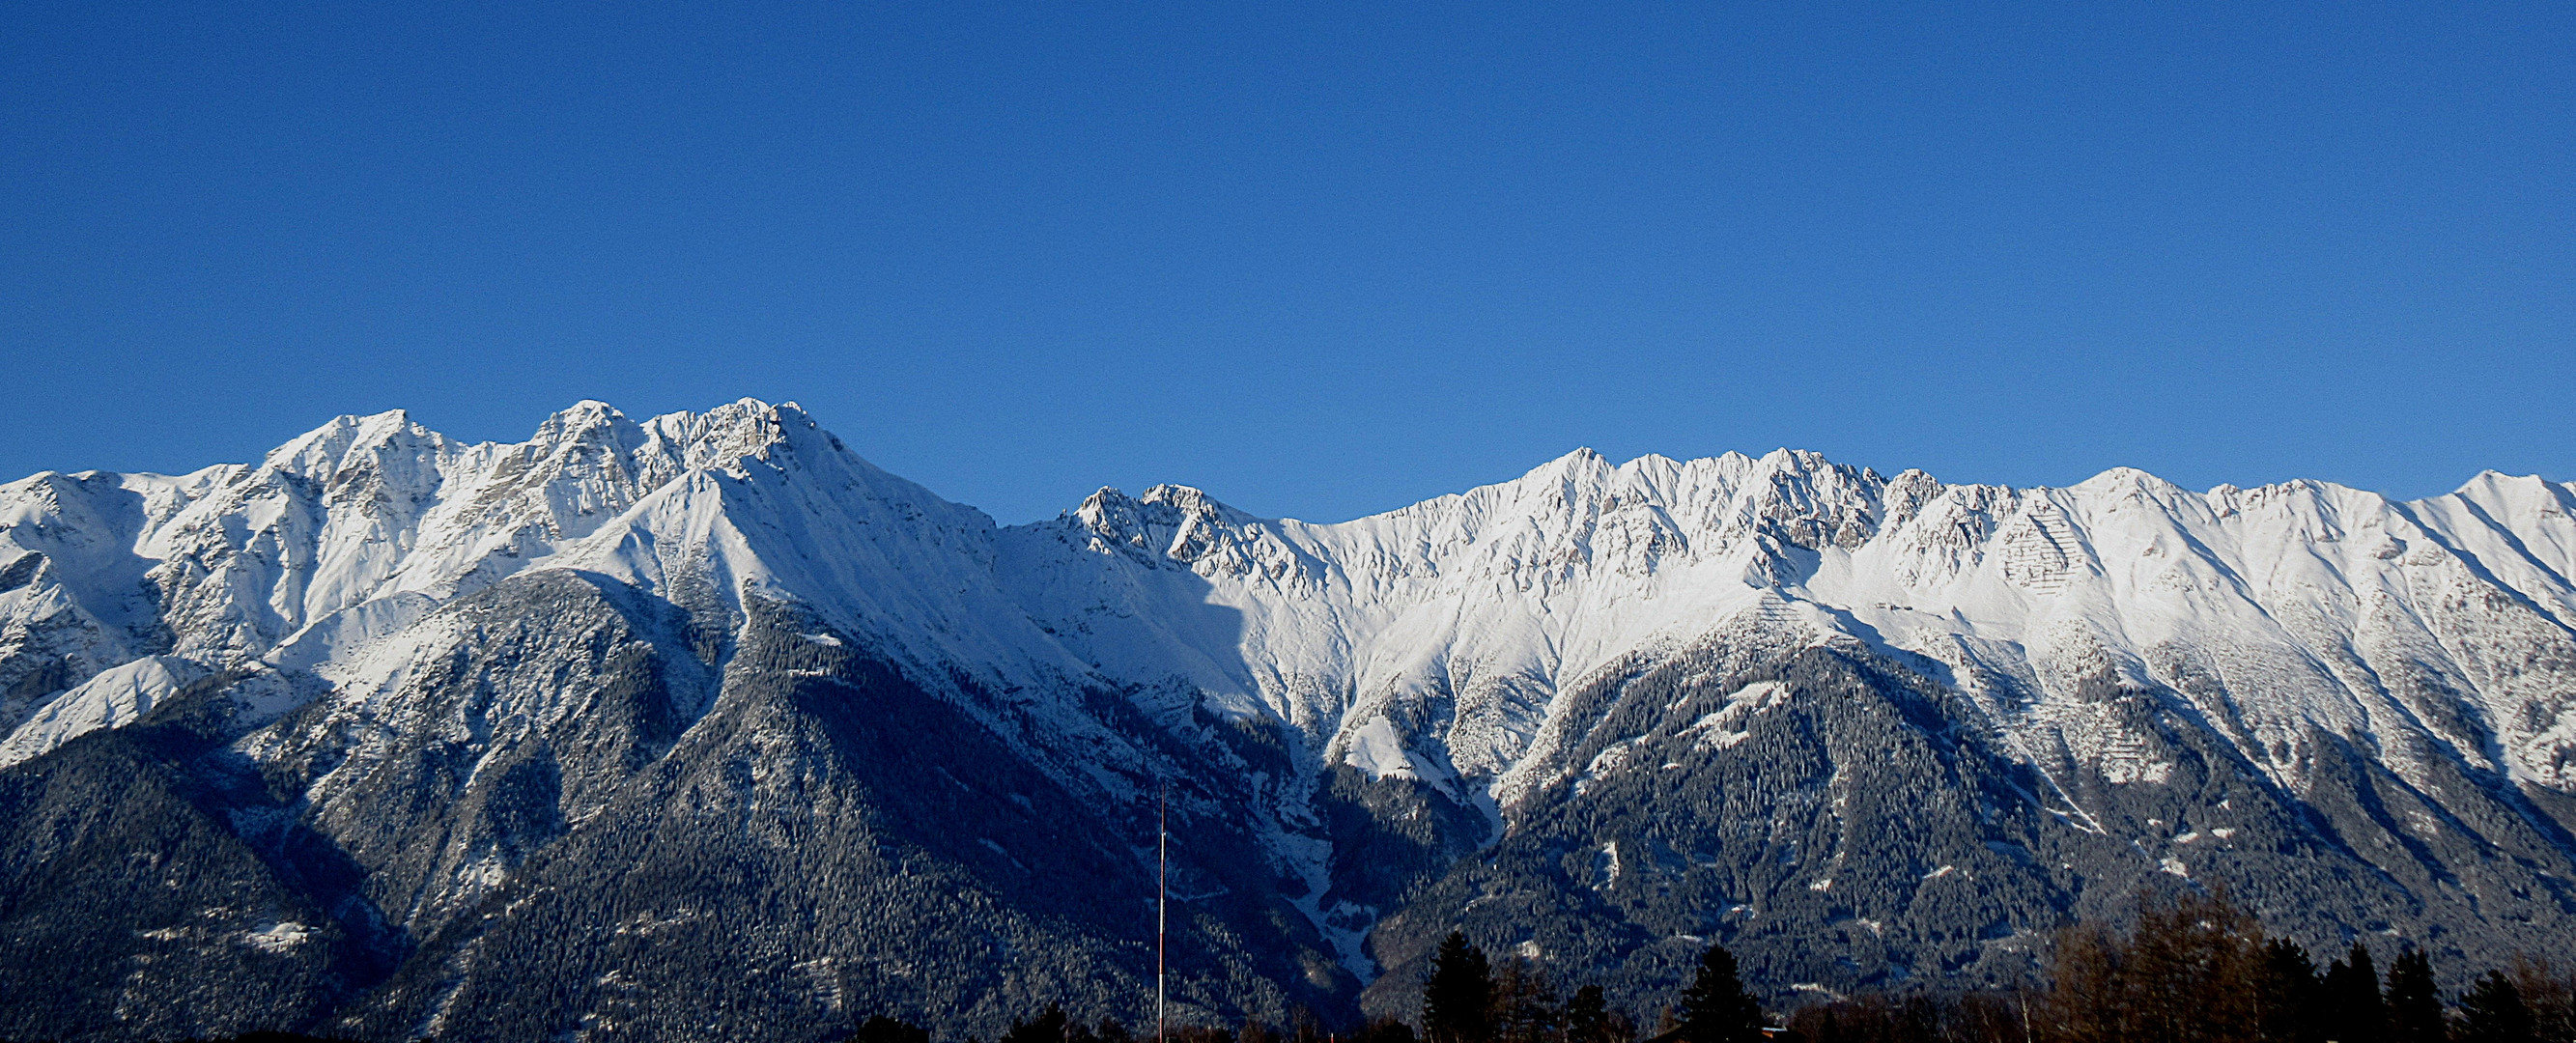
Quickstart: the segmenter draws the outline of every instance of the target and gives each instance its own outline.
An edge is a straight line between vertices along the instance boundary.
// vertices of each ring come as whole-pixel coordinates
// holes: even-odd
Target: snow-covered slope
[[[700,414],[677,413],[637,424],[601,403],[585,402],[548,419],[529,442],[464,445],[422,428],[400,412],[338,419],[279,448],[256,466],[224,465],[182,476],[45,473],[0,487],[0,624],[0,685],[8,685],[5,723],[25,721],[58,692],[108,668],[151,654],[173,655],[202,669],[313,668],[411,625],[437,606],[549,559],[615,521],[617,545],[570,564],[664,575],[651,540],[653,524],[681,525],[672,558],[722,567],[730,544],[687,526],[709,499],[689,496],[789,446],[813,425],[795,409],[745,401]],[[815,433],[825,466],[843,463],[858,470],[829,472],[845,486],[858,471],[988,529],[989,522],[859,463],[827,435]],[[56,713],[46,723],[54,742],[85,730],[84,718]],[[826,505],[808,513],[825,525],[846,519],[848,511]],[[51,745],[30,740],[8,748],[13,760]]]
[[[1055,520],[1009,528],[869,464],[795,407],[748,401],[636,422],[595,401],[555,414],[522,444],[459,444],[394,413],[336,419],[262,459],[178,476],[44,473],[0,488],[0,769],[213,692],[225,743],[274,777],[303,776],[295,811],[379,880],[406,880],[398,924],[425,931],[518,881],[522,861],[685,768],[655,761],[778,736],[700,736],[708,721],[797,719],[749,694],[836,676],[879,662],[1118,832],[1139,821],[1154,789],[1178,785],[1184,814],[1229,822],[1259,876],[1336,951],[1313,988],[1407,961],[1425,922],[1466,920],[1518,849],[1599,851],[1598,893],[1717,864],[1678,839],[1639,863],[1631,819],[1668,800],[1707,808],[1695,765],[1768,779],[1891,743],[1945,774],[1908,814],[2021,833],[1952,837],[2022,890],[1976,946],[2004,945],[2116,879],[2256,871],[2181,824],[2243,800],[2274,807],[2346,875],[2378,873],[2396,890],[2309,898],[2353,904],[2314,931],[2407,930],[2378,912],[2447,888],[2477,895],[2560,893],[2576,858],[2576,486],[2488,473],[2449,495],[2409,503],[2314,481],[2196,493],[2124,468],[2063,490],[1945,484],[1914,470],[1889,477],[1803,452],[1614,462],[1580,449],[1515,479],[1337,525],[1253,517],[1182,485],[1098,493]],[[565,794],[540,829],[504,816],[422,840],[386,825],[422,814],[400,794],[425,772],[465,787],[447,797],[529,814],[511,780],[544,771]],[[2493,912],[2476,902],[2418,917],[2492,951],[2561,912]],[[1851,886],[1864,857],[1779,878],[1780,911]],[[1811,781],[1762,813],[1777,834],[1829,784]],[[816,769],[740,751],[757,781]],[[625,706],[613,740],[588,735],[592,706]],[[2261,785],[2256,798],[2183,789],[2239,775]],[[1829,903],[1781,915],[1828,926],[1861,914]],[[1763,728],[1802,714],[1813,750]],[[917,785],[975,788],[943,765]],[[1740,830],[1737,808],[1692,828]],[[1795,844],[1770,866],[1813,867]],[[1890,712],[1914,731],[1856,724]]]
[[[2100,675],[2181,692],[2253,762],[2295,782],[2310,725],[2386,747],[2402,735],[2427,737],[2446,754],[2554,789],[2576,781],[2576,589],[2568,582],[2576,487],[2488,473],[2451,495],[2407,504],[2322,482],[2193,493],[2134,470],[2114,470],[2067,490],[1944,485],[1917,471],[1886,478],[1792,451],[1681,462],[1649,456],[1619,466],[1580,450],[1516,480],[1335,526],[1248,518],[1183,487],[1159,486],[1137,500],[1106,489],[1063,519],[1007,534],[1007,562],[1032,614],[1106,672],[1147,682],[1164,676],[1296,723],[1337,757],[1373,773],[1480,777],[1505,797],[1537,781],[1514,772],[1548,738],[1552,696],[1624,657],[1685,643],[1734,615],[1800,605],[1820,626],[1935,660],[2003,717],[2067,742],[2118,773],[2153,774],[2156,765],[2120,763],[2121,736],[2083,718],[2084,682]],[[1113,582],[1065,559],[1085,556],[1112,564]]]
[[[2003,711],[2044,716],[2100,671],[2189,693],[2216,684],[2236,695],[2198,707],[2256,762],[2295,778],[2304,725],[2360,736],[2422,730],[2454,754],[2554,788],[2576,783],[2576,533],[2571,486],[2485,473],[2450,495],[2409,503],[2319,482],[2195,493],[2124,468],[2064,490],[1944,485],[1917,471],[1886,478],[1802,452],[1612,462],[1579,450],[1516,479],[1338,525],[1252,518],[1185,486],[1160,486],[1135,499],[1106,488],[1057,521],[1009,529],[863,462],[796,409],[748,402],[636,424],[599,402],[578,404],[517,445],[459,445],[394,413],[338,419],[247,466],[220,466],[180,477],[48,473],[0,487],[0,641],[10,670],[12,722],[100,672],[160,654],[213,669],[265,662],[305,668],[415,622],[437,604],[529,567],[582,568],[723,608],[747,591],[806,602],[835,623],[898,648],[927,671],[964,670],[996,688],[1098,676],[1279,718],[1371,775],[1480,778],[1504,795],[1546,726],[1553,694],[1623,656],[1685,641],[1772,598],[1815,608],[1831,627],[1940,661]],[[77,734],[77,713],[49,714],[46,735]]]

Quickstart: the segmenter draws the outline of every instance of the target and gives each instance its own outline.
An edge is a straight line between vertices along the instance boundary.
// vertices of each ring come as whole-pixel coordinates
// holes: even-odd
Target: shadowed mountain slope
[[[1647,1010],[1709,939],[1726,940],[1775,1002],[1868,986],[1962,988],[2017,979],[2062,918],[2123,917],[2139,888],[2225,886],[2273,927],[2317,946],[2405,938],[2459,973],[2576,934],[2576,488],[2489,473],[2448,496],[2405,503],[2318,482],[2195,493],[2122,469],[2065,490],[1943,484],[1916,471],[1888,477],[1799,452],[1616,464],[1579,450],[1515,480],[1334,526],[1251,517],[1184,486],[1097,494],[1056,520],[1007,528],[868,464],[794,407],[750,402],[639,421],[585,402],[516,445],[456,443],[394,414],[337,420],[251,464],[172,476],[46,473],[0,487],[0,830],[6,840],[0,1037],[136,1038],[281,1027],[377,1038],[820,1038],[879,1011],[983,1035],[1044,1002],[1136,1020],[1151,1002],[1154,806],[1173,807],[1176,1000],[1190,1019],[1405,1010],[1427,951],[1450,926]]]

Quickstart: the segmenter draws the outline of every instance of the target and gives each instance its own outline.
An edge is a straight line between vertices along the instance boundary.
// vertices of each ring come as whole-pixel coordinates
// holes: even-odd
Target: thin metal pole
[[[1157,928],[1157,1043],[1164,1043],[1166,1031],[1166,968],[1165,945],[1167,922],[1168,884],[1167,878],[1168,856],[1168,788],[1158,794],[1158,881]]]

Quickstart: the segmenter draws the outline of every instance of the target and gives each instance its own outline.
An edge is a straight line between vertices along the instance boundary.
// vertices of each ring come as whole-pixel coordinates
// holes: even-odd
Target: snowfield
[[[0,663],[51,650],[65,667],[10,694],[0,764],[22,762],[86,731],[129,722],[181,683],[217,671],[268,668],[361,676],[366,653],[449,600],[531,568],[588,570],[668,596],[734,604],[745,593],[796,601],[902,655],[933,684],[955,667],[1003,688],[1092,679],[1288,722],[1333,761],[1508,798],[1538,781],[1520,770],[1565,733],[1549,728],[1556,695],[1624,657],[1686,643],[1730,616],[1767,612],[1932,661],[2027,742],[2063,742],[2119,780],[2156,777],[2085,704],[2088,678],[2180,691],[2256,765],[2295,785],[2310,726],[2385,749],[2401,775],[2426,749],[2546,787],[2576,786],[2576,486],[2485,472],[2450,495],[2406,503],[2319,481],[2193,492],[2125,467],[2066,489],[1944,484],[1916,470],[1888,477],[1799,451],[1616,463],[1580,449],[1513,480],[1336,525],[1251,517],[1186,486],[1101,491],[1057,520],[1008,528],[866,463],[795,408],[750,401],[636,422],[595,401],[555,414],[524,444],[458,444],[395,413],[339,418],[248,465],[215,466],[186,476],[43,473],[0,488]]]
[[[1235,824],[1329,955],[1314,980],[1363,982],[1414,953],[1389,925],[1403,903],[1464,918],[1504,877],[1471,888],[1461,858],[1515,859],[1509,837],[1543,835],[1575,891],[1609,896],[1729,865],[1710,846],[1562,816],[1581,806],[1717,808],[1799,770],[1802,741],[1831,753],[1822,774],[1772,794],[1760,825],[1706,810],[1706,836],[1767,835],[1782,902],[1813,902],[1818,924],[1868,924],[1866,973],[1906,974],[1904,909],[1860,915],[1871,888],[1982,887],[1980,873],[2056,874],[2060,907],[2083,891],[2088,858],[2135,858],[2121,873],[2200,880],[2230,864],[2239,778],[2277,804],[2378,821],[2311,838],[2421,896],[2385,859],[2409,858],[2456,876],[2449,835],[2498,866],[2461,894],[2561,892],[2576,797],[2576,485],[2486,472],[2447,495],[2408,502],[2318,481],[2193,492],[2125,467],[2064,489],[1947,484],[1916,470],[1887,476],[1804,452],[1615,462],[1579,449],[1511,480],[1342,523],[1256,518],[1183,485],[1100,491],[1055,519],[1011,528],[869,464],[795,406],[748,401],[636,421],[597,401],[557,413],[521,444],[459,443],[395,413],[337,419],[251,463],[173,475],[45,472],[0,489],[0,769],[202,696],[224,700],[230,750],[267,771],[314,771],[289,812],[313,816],[381,792],[387,768],[442,742],[468,791],[504,770],[505,747],[573,742],[608,691],[669,692],[602,771],[543,755],[562,794],[539,832],[384,858],[446,879],[383,917],[447,916],[517,885],[520,858],[616,805],[618,783],[720,718],[741,647],[770,648],[781,680],[848,678],[852,656],[885,663],[1070,795],[1126,822],[1178,773],[1199,772],[1184,807]],[[1786,822],[1855,822],[1855,721],[1904,718],[1936,761],[1969,743],[2009,764],[1924,783],[1974,836],[1882,865],[1808,853]],[[1653,936],[1744,928],[1776,905],[1712,889],[1707,917],[1652,924]],[[266,954],[320,952],[311,918],[244,926],[238,946]],[[2037,928],[2026,910],[1937,941],[1988,953]],[[754,758],[746,795],[819,768]],[[547,599],[587,606],[560,621],[506,616]],[[1035,855],[985,836],[995,865],[1026,871]],[[1760,763],[1767,773],[1720,785],[1693,773]],[[2381,809],[2376,772],[2408,794],[2405,815]],[[1361,862],[1416,849],[1402,874]],[[917,785],[976,789],[943,767]],[[2385,922],[2357,912],[2319,932]],[[743,737],[786,750],[786,732]]]

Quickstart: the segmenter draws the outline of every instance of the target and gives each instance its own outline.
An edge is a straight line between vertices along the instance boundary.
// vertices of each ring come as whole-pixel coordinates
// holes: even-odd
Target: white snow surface
[[[208,673],[202,666],[185,659],[169,656],[146,656],[104,671],[50,701],[0,743],[0,768],[21,762],[50,751],[68,739],[99,728],[111,728],[137,720],[160,701]]]
[[[1005,531],[1005,562],[1035,617],[1102,671],[1139,680],[1166,673],[1228,705],[1275,714],[1314,735],[1330,755],[1379,774],[1481,778],[1505,799],[1543,780],[1514,773],[1551,743],[1579,737],[1552,719],[1553,696],[1630,654],[1680,646],[1748,612],[1931,658],[2010,730],[2054,736],[2117,781],[2153,781],[2165,773],[2082,690],[2088,682],[2168,687],[2182,694],[2256,761],[2295,781],[2312,726],[2366,740],[2404,773],[2412,744],[2379,740],[2415,733],[2471,762],[2552,787],[2576,783],[2576,590],[2570,590],[2576,487],[2486,473],[2451,495],[2408,503],[2317,481],[2195,493],[2127,468],[2061,490],[1942,484],[1915,470],[1887,478],[1797,451],[1685,461],[1649,456],[1618,465],[1580,450],[1514,480],[1336,526],[1248,518],[1183,487],[1160,486],[1135,499],[1106,489],[1060,521]],[[1086,555],[1118,563],[1109,580],[1072,562]],[[2441,722],[2482,722],[2482,735]]]
[[[2065,749],[2118,781],[2154,781],[2164,770],[2087,693],[2104,685],[2170,688],[2257,763],[2295,782],[2312,727],[2365,740],[2402,773],[2424,756],[2453,756],[2542,786],[2576,786],[2576,486],[2487,473],[2445,496],[2407,502],[2317,481],[2193,492],[2126,468],[2063,489],[1944,484],[1916,470],[1886,477],[1805,452],[1614,462],[1580,449],[1511,480],[1337,525],[1252,517],[1181,485],[1098,493],[1058,519],[1010,528],[866,463],[794,406],[748,401],[636,423],[596,401],[564,410],[522,444],[459,444],[394,413],[338,419],[249,464],[169,476],[45,473],[0,487],[0,662],[59,663],[57,675],[0,675],[1,760],[134,719],[171,686],[219,668],[307,671],[365,688],[393,672],[442,604],[530,568],[574,569],[739,619],[745,597],[800,603],[834,633],[894,659],[934,691],[982,685],[1073,734],[1102,728],[1063,693],[1083,684],[1121,688],[1157,719],[1178,724],[1193,706],[1279,719],[1304,734],[1315,757],[1508,803],[1588,724],[1560,719],[1557,694],[1618,663],[1684,647],[1744,618],[1916,655],[2032,748]]]

